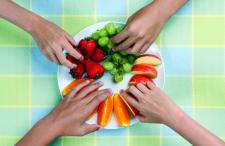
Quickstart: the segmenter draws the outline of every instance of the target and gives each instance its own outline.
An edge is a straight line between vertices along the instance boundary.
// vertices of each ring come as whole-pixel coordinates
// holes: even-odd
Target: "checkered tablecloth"
[[[170,19],[156,41],[161,50],[165,64],[166,74],[166,79],[165,90],[175,101],[180,106],[191,116],[215,134],[225,140],[225,0],[191,0],[177,14]],[[30,36],[20,29],[0,18],[0,146],[9,146],[15,144],[36,122],[50,111],[60,100],[60,94],[58,90],[56,73],[58,67],[44,58]],[[73,36],[79,31],[87,26],[97,22],[108,20],[113,21],[125,21],[134,12],[151,1],[149,0],[15,0],[18,4],[50,20],[63,28]],[[53,142],[51,146],[159,146],[189,146],[190,144],[167,127],[162,125],[154,124],[143,124],[139,123],[129,128],[117,130],[109,130],[96,132],[84,137],[62,137]]]

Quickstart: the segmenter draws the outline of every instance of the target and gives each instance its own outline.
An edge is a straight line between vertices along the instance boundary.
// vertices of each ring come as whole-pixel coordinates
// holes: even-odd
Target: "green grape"
[[[129,55],[128,58],[128,62],[131,64],[133,64],[135,60],[135,57],[133,55]]]
[[[111,37],[113,35],[116,34],[116,29],[114,23],[108,23],[106,26],[106,30]]]
[[[91,39],[98,40],[100,38],[98,30],[97,32],[94,32],[91,37],[93,38]]]
[[[128,62],[128,59],[124,57],[123,59],[122,57],[121,63],[123,64]]]
[[[105,61],[103,64],[104,69],[109,71],[113,69],[114,65],[113,63],[109,61]]]
[[[121,26],[117,27],[116,30],[117,34],[121,32],[123,29],[123,27]]]
[[[105,47],[109,42],[109,38],[107,37],[102,37],[98,40],[98,44],[102,47]]]
[[[119,53],[114,53],[112,56],[112,61],[113,59],[114,63],[119,63],[121,61],[121,57]]]
[[[110,70],[110,72],[113,76],[114,75],[118,72],[117,68],[112,68],[114,69]]]
[[[119,74],[115,74],[114,77],[114,81],[117,82],[121,82],[123,79],[123,75]]]
[[[107,44],[107,48],[111,50],[114,46],[113,45],[109,40],[109,43]]]
[[[128,54],[125,50],[121,50],[120,53],[122,56],[126,56]]]
[[[122,65],[124,72],[130,72],[132,67],[133,66],[129,63],[125,63],[124,65],[123,63],[123,67]]]
[[[102,28],[104,29],[100,29],[99,32],[100,37],[106,37],[108,35],[106,29]]]

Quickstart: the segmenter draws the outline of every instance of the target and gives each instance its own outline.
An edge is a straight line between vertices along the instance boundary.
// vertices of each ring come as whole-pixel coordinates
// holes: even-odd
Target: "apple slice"
[[[161,64],[161,60],[158,56],[151,54],[144,54],[142,55],[138,58],[135,60],[134,65],[139,64],[149,64],[155,66],[157,66]]]
[[[131,70],[132,73],[136,74],[140,74],[148,76],[151,78],[156,78],[157,76],[157,71],[154,66],[147,64],[136,64],[138,65],[134,65]]]
[[[153,80],[147,76],[143,75],[135,75],[130,79],[129,84],[131,85],[135,85],[139,83],[146,84],[148,82],[153,82],[151,83],[155,84]]]

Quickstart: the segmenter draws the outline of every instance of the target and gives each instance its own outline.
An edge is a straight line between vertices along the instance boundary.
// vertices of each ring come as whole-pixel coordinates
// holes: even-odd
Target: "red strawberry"
[[[72,63],[76,63],[76,59],[72,56],[71,55],[67,55],[66,58],[68,60]]]
[[[85,68],[87,73],[90,78],[97,79],[101,77],[102,77],[103,73],[104,75],[104,70],[103,66],[95,62],[87,60],[84,60],[84,62]]]
[[[79,42],[79,47],[81,50],[85,49],[87,44],[87,40],[83,39]]]
[[[84,65],[81,63],[80,63],[76,65],[78,66],[70,70],[70,73],[73,78],[79,79],[83,76],[84,72]]]
[[[103,61],[105,58],[104,51],[103,53],[102,49],[97,48],[93,54],[92,56],[92,60],[98,62]]]
[[[83,53],[85,57],[86,58],[90,58],[95,50],[96,48],[96,42],[93,40],[88,40],[82,39],[79,44],[79,47],[80,49]]]

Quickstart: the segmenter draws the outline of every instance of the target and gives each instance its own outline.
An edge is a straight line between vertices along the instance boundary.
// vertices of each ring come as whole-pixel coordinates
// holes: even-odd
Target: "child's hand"
[[[100,103],[102,101],[106,98],[106,97],[111,96],[112,92],[108,89],[100,90],[96,90],[104,84],[101,82],[90,84],[89,85],[89,81],[84,81],[75,87],[62,101],[53,111],[53,112],[46,117],[51,123],[48,125],[53,125],[56,129],[57,135],[69,135],[82,136],[88,133],[98,130],[100,126],[96,124],[90,125],[85,123],[88,117]]]
[[[48,145],[52,141],[59,136],[82,136],[95,131],[102,127],[96,124],[86,124],[85,122],[88,117],[101,102],[109,96],[112,96],[112,91],[108,89],[96,90],[104,84],[100,82],[91,84],[90,85],[90,81],[87,80],[77,85],[61,102],[57,105],[55,109],[45,117],[35,124],[32,128],[17,144],[17,146],[29,146],[34,144],[39,145]]]
[[[165,22],[167,21],[168,17],[161,13],[158,7],[160,7],[153,2],[153,3],[141,9],[134,14],[129,18],[127,23],[123,31],[111,39],[111,40],[115,45],[116,43],[115,50],[120,50],[125,49],[129,53],[133,53],[131,54],[138,53],[144,53],[155,40],[158,35],[160,32]]]
[[[32,31],[29,33],[32,35],[43,54],[50,60],[57,64],[65,65],[69,68],[72,68],[77,66],[73,64],[67,60],[63,52],[63,50],[65,50],[71,55],[77,59],[79,60],[83,60],[83,56],[74,48],[76,44],[75,43],[74,39],[66,32],[62,29],[56,25],[48,21],[41,18],[38,22],[35,22]]]
[[[125,99],[126,100],[137,109],[140,113],[141,114],[136,117],[142,122],[158,123],[162,123],[166,124],[172,120],[173,120],[173,116],[175,112],[177,114],[181,112],[181,111],[177,105],[162,91],[157,87],[151,83],[149,81],[146,86],[140,83],[135,86],[131,86],[127,91],[121,90],[121,94]]]

